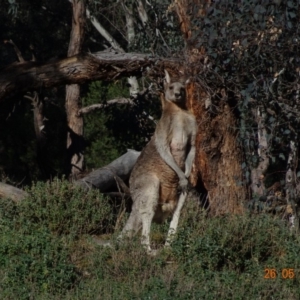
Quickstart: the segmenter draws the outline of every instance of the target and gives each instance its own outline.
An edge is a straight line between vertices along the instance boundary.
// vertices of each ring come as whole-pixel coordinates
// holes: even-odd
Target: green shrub
[[[72,287],[79,277],[75,270],[75,266],[70,262],[68,250],[61,238],[54,237],[49,231],[42,227],[29,234],[12,228],[6,227],[1,234],[0,255],[0,269],[4,270],[0,272],[1,276],[0,283],[0,292],[4,299],[13,297],[16,299],[35,299],[37,295],[46,294],[61,294]]]
[[[94,243],[90,233],[100,233],[111,227],[114,216],[107,200],[95,191],[87,193],[67,182],[55,180],[51,183],[38,183],[28,190],[29,196],[19,204],[15,204],[8,200],[0,200],[0,299],[167,299],[298,299],[300,292],[300,237],[288,229],[282,220],[270,215],[225,216],[211,219],[201,210],[196,202],[189,201],[184,208],[180,221],[178,232],[171,249],[163,250],[162,246],[168,229],[169,223],[153,227],[151,240],[154,248],[162,249],[156,257],[148,256],[140,244],[140,236],[124,242],[114,249],[100,247]],[[293,269],[294,278],[283,278],[282,270]],[[267,274],[266,269],[276,269],[276,278],[265,278]]]
[[[57,299],[73,287],[80,278],[80,272],[71,259],[74,249],[74,245],[81,234],[104,231],[104,227],[108,227],[112,216],[108,201],[97,191],[86,192],[65,181],[54,180],[50,183],[37,183],[28,190],[28,197],[16,205],[10,200],[0,199],[0,290],[1,298],[8,299],[49,299],[50,295]]]
[[[108,200],[101,195],[98,191],[94,190],[87,192],[65,181],[55,180],[51,182],[44,183],[38,182],[31,187],[28,191],[29,195],[28,198],[21,202],[19,206],[20,216],[20,224],[29,223],[33,226],[39,227],[44,226],[48,228],[51,232],[58,234],[69,234],[78,235],[88,233],[102,232],[107,226],[112,217]]]
[[[91,277],[81,282],[78,299],[83,296],[87,299],[94,299],[93,294],[100,295],[104,299],[250,299],[297,299],[300,292],[300,259],[298,254],[300,250],[300,240],[298,236],[288,230],[284,222],[272,216],[264,215],[250,216],[226,216],[212,219],[207,217],[194,202],[189,202],[184,209],[177,236],[170,251],[165,250],[155,257],[147,256],[141,247],[139,237],[124,243],[116,250],[99,248],[90,258],[92,272]],[[294,279],[282,278],[283,269],[293,269]],[[276,278],[265,279],[266,269],[277,269]],[[156,227],[153,233],[157,238],[159,227],[161,236],[165,236],[168,226]],[[91,294],[85,292],[91,290]]]

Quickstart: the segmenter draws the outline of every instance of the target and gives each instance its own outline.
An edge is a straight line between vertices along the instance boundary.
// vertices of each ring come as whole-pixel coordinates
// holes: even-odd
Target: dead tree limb
[[[0,198],[9,198],[13,201],[17,203],[22,200],[28,195],[26,192],[11,185],[10,185],[0,182]]]
[[[85,177],[79,180],[75,181],[75,184],[80,186],[85,189],[88,190],[92,188],[98,188],[102,193],[117,186],[118,182],[118,177],[122,179],[123,181],[129,178],[132,169],[136,161],[140,154],[140,152],[133,150],[128,149],[128,152],[123,155],[112,162],[108,165],[104,167],[98,169],[90,173]]]
[[[127,98],[119,98],[115,99],[109,100],[105,103],[98,104],[94,104],[86,107],[81,108],[78,112],[79,115],[81,115],[89,113],[92,111],[99,109],[101,109],[106,106],[108,106],[114,104],[128,104],[133,105],[133,101],[131,99]]]
[[[13,46],[15,52],[18,58],[19,62],[23,63],[24,62],[26,61],[24,59],[21,52],[14,42],[10,39],[11,40],[5,40],[4,42],[5,44],[9,44]]]
[[[43,130],[45,126],[45,122],[46,120],[44,116],[44,105],[43,100],[40,100],[38,93],[34,91],[32,96],[30,95],[26,95],[24,96],[25,98],[30,100],[32,104],[33,108],[34,122],[34,127],[37,140],[40,142],[44,141],[46,139],[45,134]]]
[[[0,103],[6,97],[34,89],[46,88],[65,84],[79,83],[95,80],[99,80],[112,81],[123,77],[136,76],[141,76],[145,73],[154,77],[158,77],[163,76],[163,71],[165,68],[169,70],[177,70],[181,60],[171,59],[161,59],[157,57],[151,57],[150,55],[135,53],[120,53],[110,50],[108,51],[98,52],[93,54],[89,53],[83,53],[59,60],[46,62],[47,63],[28,62],[13,64],[0,71]],[[146,70],[151,67],[151,73]]]
[[[111,189],[119,187],[123,190],[124,196],[128,196],[129,192],[128,188],[123,181],[129,178],[130,174],[135,163],[140,154],[140,152],[134,150],[128,149],[127,153],[121,156],[109,164],[90,173],[85,177],[81,179],[74,182],[74,184],[88,190],[92,188],[96,188],[103,192],[107,191]],[[7,184],[0,182],[0,198],[9,198],[16,202],[23,200],[28,194],[22,190]],[[123,194],[119,191],[120,192],[113,194],[119,196]]]

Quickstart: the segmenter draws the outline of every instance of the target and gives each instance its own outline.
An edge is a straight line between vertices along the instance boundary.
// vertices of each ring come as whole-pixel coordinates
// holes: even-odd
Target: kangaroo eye
[[[171,90],[173,90],[173,87],[171,86],[168,88]]]

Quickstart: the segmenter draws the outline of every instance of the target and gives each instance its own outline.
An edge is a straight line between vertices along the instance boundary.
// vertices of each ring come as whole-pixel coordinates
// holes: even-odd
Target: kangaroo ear
[[[185,86],[191,82],[191,79],[186,76],[183,70],[179,70],[179,73],[181,77],[180,78],[180,82],[185,85]]]
[[[164,70],[165,74],[165,79],[166,83],[170,84],[171,82],[170,76],[167,70],[166,69]]]

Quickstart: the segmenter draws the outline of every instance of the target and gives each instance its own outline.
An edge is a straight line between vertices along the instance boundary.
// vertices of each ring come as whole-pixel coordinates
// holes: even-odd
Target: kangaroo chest
[[[187,153],[189,149],[190,145],[191,138],[193,125],[193,116],[187,113],[183,113],[172,118],[172,132],[170,135],[170,139],[169,143],[171,152],[175,160],[181,168],[183,168]]]

